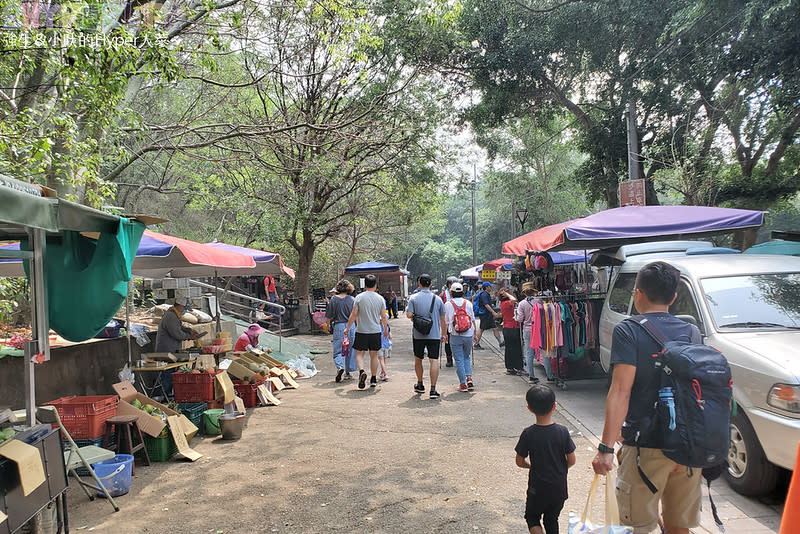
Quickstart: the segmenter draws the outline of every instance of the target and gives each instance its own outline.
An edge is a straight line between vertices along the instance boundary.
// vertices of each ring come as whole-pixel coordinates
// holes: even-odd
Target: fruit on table
[[[12,428],[7,428],[0,430],[0,443],[4,442],[13,438],[16,433],[16,431]]]

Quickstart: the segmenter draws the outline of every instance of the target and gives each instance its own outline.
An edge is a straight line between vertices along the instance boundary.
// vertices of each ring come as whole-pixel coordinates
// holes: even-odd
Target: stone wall
[[[100,395],[115,394],[111,384],[119,382],[118,374],[127,362],[128,357],[127,338],[120,338],[99,340],[63,347],[51,348],[51,360],[35,366],[36,399],[39,404],[65,396],[76,395]],[[0,407],[10,407],[14,409],[21,409],[25,407],[24,377],[24,363],[21,357],[6,356],[0,360]],[[141,352],[153,352],[155,332],[150,332],[151,342],[144,347],[140,347],[133,338],[131,342],[132,361],[138,360]]]

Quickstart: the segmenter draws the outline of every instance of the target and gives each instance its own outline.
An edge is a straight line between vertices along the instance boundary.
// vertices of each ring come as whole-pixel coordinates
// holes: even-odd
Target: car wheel
[[[768,461],[765,455],[752,426],[740,407],[736,416],[732,416],[730,428],[731,432],[728,459],[728,467],[725,473],[726,478],[731,487],[738,493],[747,496],[756,496],[766,494],[773,490],[777,482],[779,469]]]

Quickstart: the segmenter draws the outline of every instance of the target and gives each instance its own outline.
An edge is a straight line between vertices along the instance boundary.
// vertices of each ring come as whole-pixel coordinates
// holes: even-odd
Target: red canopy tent
[[[513,261],[513,258],[497,258],[483,264],[481,270],[498,270],[504,265]]]

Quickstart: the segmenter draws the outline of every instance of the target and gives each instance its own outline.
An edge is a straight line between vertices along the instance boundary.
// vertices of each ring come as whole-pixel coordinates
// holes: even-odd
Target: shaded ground
[[[330,353],[315,356],[320,375],[301,381],[301,390],[281,392],[282,406],[251,408],[243,438],[235,443],[196,437],[191,446],[205,456],[195,463],[179,461],[137,467],[131,493],[118,499],[122,511],[113,514],[109,505],[101,500],[90,503],[78,489],[69,489],[70,526],[115,533],[371,532],[526,532],[523,516],[527,472],[515,466],[513,448],[522,429],[534,421],[524,404],[527,381],[506,375],[501,357],[491,349],[475,353],[475,393],[457,393],[455,369],[443,367],[439,383],[442,399],[434,400],[413,393],[413,357],[410,350],[410,322],[403,318],[391,321],[395,346],[389,362],[390,380],[374,390],[357,391],[355,380],[336,384]],[[591,478],[592,445],[584,437],[575,434],[579,464],[570,471],[570,498],[565,509],[582,508]],[[317,347],[329,348],[329,337],[315,336],[304,339]],[[575,429],[560,414],[557,421]],[[566,533],[566,510],[561,520]]]

